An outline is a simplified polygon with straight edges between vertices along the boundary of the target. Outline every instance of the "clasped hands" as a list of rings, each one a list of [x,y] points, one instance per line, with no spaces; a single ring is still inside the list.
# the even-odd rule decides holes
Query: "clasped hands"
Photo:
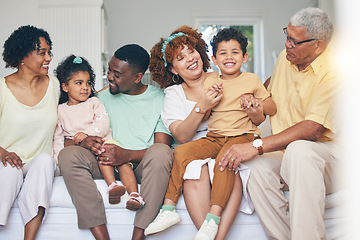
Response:
[[[129,161],[130,158],[127,150],[118,146],[114,144],[104,144],[105,140],[100,137],[94,136],[89,136],[84,139],[83,139],[79,145],[89,150],[95,155],[97,156],[97,160],[99,161],[99,164],[113,166],[119,166]]]
[[[258,151],[253,147],[251,142],[247,143],[237,144],[232,145],[225,153],[222,157],[219,163],[220,167],[220,171],[224,171],[226,168],[230,171],[234,171],[237,169],[241,162],[250,160],[258,155]],[[263,107],[262,102],[257,99],[251,94],[243,94],[240,99],[240,106],[248,115],[253,122],[256,118],[256,121],[260,121],[263,116]]]
[[[219,103],[223,96],[223,92],[222,83],[215,83],[212,85],[207,89],[202,91],[199,98],[197,102],[197,105],[205,112],[212,109],[214,107]]]
[[[251,94],[243,94],[240,99],[240,107],[246,112],[249,117],[256,125],[259,123],[258,121],[262,122],[264,119],[263,106],[262,101],[260,101],[257,99]]]

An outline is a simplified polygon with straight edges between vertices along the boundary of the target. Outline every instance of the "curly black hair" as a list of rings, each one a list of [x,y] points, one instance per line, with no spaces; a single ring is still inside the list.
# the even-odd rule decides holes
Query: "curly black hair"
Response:
[[[225,29],[221,29],[212,39],[210,43],[213,49],[213,56],[216,57],[216,53],[218,48],[218,44],[223,41],[226,41],[235,40],[239,42],[243,55],[245,55],[247,51],[248,40],[242,33],[242,32],[236,29],[232,28],[223,28]]]
[[[168,64],[165,68],[165,63],[163,57],[164,55],[161,50],[166,39],[162,37],[159,42],[154,45],[150,52],[151,53],[150,60],[149,70],[150,70],[152,80],[159,84],[162,89],[175,84],[181,84],[184,81],[180,75],[179,75],[176,83],[171,79],[174,75],[171,71],[172,62],[178,50],[184,48],[185,45],[191,49],[195,49],[200,55],[201,59],[203,63],[203,70],[206,72],[210,67],[210,60],[207,54],[208,50],[208,47],[206,43],[202,38],[202,34],[195,29],[185,25],[180,27],[171,33],[170,36],[177,33],[181,32],[185,34],[185,35],[177,37],[172,40],[168,43],[166,48],[165,55]]]
[[[3,59],[6,64],[6,68],[10,67],[13,68],[18,68],[21,61],[31,52],[35,50],[39,50],[40,46],[40,37],[43,37],[49,46],[51,52],[52,46],[52,42],[48,33],[44,30],[30,25],[25,25],[27,26],[22,26],[13,32],[5,42],[3,46],[4,50],[2,56],[3,54]]]
[[[89,97],[89,98],[95,96],[96,92],[95,87],[95,74],[91,66],[87,60],[85,58],[81,57],[76,57],[76,56],[72,54],[64,59],[57,67],[54,71],[54,73],[58,79],[59,80],[61,92],[59,100],[59,105],[68,101],[68,94],[62,90],[62,83],[68,84],[69,81],[72,77],[72,75],[80,71],[84,71],[89,73],[90,79],[91,93]],[[75,58],[79,58],[82,60],[80,61],[74,61]]]

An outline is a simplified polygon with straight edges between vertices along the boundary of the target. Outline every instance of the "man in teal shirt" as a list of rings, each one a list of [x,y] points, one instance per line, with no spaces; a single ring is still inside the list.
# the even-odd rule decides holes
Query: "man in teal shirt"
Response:
[[[144,230],[156,216],[161,206],[168,183],[173,158],[171,148],[172,138],[163,125],[160,116],[164,95],[162,90],[153,86],[141,84],[141,80],[149,64],[149,53],[139,45],[131,44],[119,48],[109,62],[108,74],[109,90],[104,90],[97,95],[103,103],[109,115],[114,140],[120,143],[121,147],[113,144],[103,145],[104,140],[98,137],[90,136],[81,142],[80,146],[70,146],[63,149],[59,155],[59,164],[66,185],[77,210],[78,218],[78,225],[80,229],[90,229],[96,239],[109,239],[106,223],[106,219],[103,201],[92,178],[102,178],[97,162],[104,165],[118,166],[131,161],[136,167],[134,171],[137,179],[141,186],[140,191],[146,203],[143,209],[137,211],[134,222],[133,239],[144,239]]]

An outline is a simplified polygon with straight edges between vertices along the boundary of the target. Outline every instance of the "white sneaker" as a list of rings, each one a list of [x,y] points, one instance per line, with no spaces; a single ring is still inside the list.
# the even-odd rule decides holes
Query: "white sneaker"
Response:
[[[181,220],[180,216],[178,214],[175,210],[171,211],[167,211],[161,212],[161,209],[160,212],[157,216],[152,223],[151,222],[147,228],[146,228],[144,233],[145,235],[146,236],[160,232],[180,222]]]
[[[218,231],[218,226],[212,218],[208,223],[205,219],[201,227],[193,239],[194,240],[214,240]]]

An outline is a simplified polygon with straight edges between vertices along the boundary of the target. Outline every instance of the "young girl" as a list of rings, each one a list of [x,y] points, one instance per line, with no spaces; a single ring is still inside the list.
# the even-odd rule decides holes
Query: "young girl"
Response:
[[[94,97],[95,93],[94,87],[95,81],[95,75],[89,63],[83,58],[71,55],[58,65],[55,73],[61,85],[61,92],[58,109],[58,121],[54,136],[54,157],[56,160],[61,149],[64,148],[64,139],[74,139],[75,144],[79,144],[88,136],[98,136],[104,138],[105,143],[119,144],[111,138],[110,122],[104,106],[98,98]],[[135,211],[142,208],[145,203],[138,192],[136,179],[131,164],[124,164],[115,168],[119,173],[121,181],[126,187],[117,184],[115,179],[113,167],[99,164],[100,169],[108,186],[107,192],[109,196],[109,204],[115,204],[119,203],[126,189],[130,196],[126,205],[127,209]]]

